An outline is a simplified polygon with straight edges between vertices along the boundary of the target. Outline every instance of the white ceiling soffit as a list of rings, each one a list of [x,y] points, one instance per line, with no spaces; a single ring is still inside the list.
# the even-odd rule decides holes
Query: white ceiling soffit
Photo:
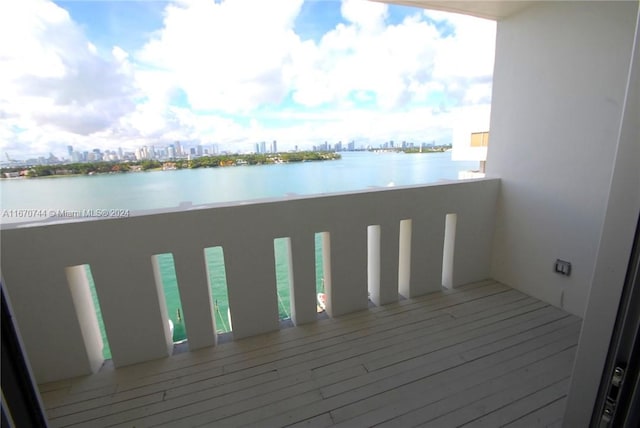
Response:
[[[520,0],[486,1],[478,0],[457,1],[455,0],[448,1],[418,0],[371,0],[378,2],[416,7],[426,9],[430,9],[464,14],[492,20],[499,20],[518,12],[531,5],[534,1]]]

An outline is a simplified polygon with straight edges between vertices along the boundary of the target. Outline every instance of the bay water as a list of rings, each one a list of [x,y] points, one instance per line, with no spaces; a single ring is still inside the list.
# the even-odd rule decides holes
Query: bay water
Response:
[[[0,180],[0,209],[5,210],[27,209],[46,210],[118,209],[130,211],[170,208],[186,203],[195,205],[303,195],[334,193],[383,187],[421,184],[457,179],[459,171],[478,169],[478,162],[451,161],[451,152],[409,154],[390,152],[345,152],[339,160],[328,161],[167,171],[159,171],[106,175]],[[217,329],[220,333],[230,331],[226,280],[223,249],[218,247],[205,250]],[[185,340],[186,336],[172,254],[158,255],[158,259],[169,316],[174,326],[173,341]],[[290,318],[288,268],[284,254],[286,243],[278,239],[274,243],[274,257],[280,319]],[[321,293],[323,285],[320,235],[316,235],[316,288]],[[87,271],[92,289],[105,344],[107,340],[89,267]],[[111,358],[108,344],[104,350],[105,358]],[[18,220],[10,218],[1,218],[4,223]]]

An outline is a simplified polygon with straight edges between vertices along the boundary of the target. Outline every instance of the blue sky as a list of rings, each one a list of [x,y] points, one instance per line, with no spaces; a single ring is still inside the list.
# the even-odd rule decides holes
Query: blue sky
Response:
[[[307,147],[318,143],[356,140],[357,144],[376,146],[387,140],[450,142],[453,127],[470,116],[489,118],[495,23],[475,18],[361,0],[266,0],[84,1],[25,0],[0,4],[0,38],[16,42],[0,46],[0,149],[15,158],[53,154],[65,158],[67,144],[77,149],[131,150],[144,145],[163,146],[177,140],[187,144],[219,145],[224,150],[250,151],[256,142],[278,140],[279,148]]]
[[[163,12],[169,1],[101,1],[63,0],[53,2],[58,6],[64,9],[70,14],[70,18],[80,26],[89,40],[103,50],[109,50],[112,46],[117,45],[127,51],[132,51],[142,47],[152,33],[162,27]]]

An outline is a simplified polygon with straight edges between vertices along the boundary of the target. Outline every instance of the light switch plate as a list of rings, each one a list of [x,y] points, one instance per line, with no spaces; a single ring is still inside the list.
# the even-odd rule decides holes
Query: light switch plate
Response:
[[[561,274],[561,275],[570,276],[571,272],[571,263],[563,260],[557,259],[554,266],[554,272]]]

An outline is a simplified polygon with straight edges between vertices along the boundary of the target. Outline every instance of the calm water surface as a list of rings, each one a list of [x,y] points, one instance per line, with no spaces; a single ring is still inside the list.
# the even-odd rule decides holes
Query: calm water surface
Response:
[[[442,179],[457,179],[458,171],[478,168],[478,162],[452,162],[450,152],[421,154],[352,152],[344,154],[341,160],[270,165],[232,167],[87,176],[4,180],[0,180],[1,204],[3,209],[57,209],[74,210],[108,208],[139,210],[175,207],[184,202],[190,202],[194,205],[287,196],[293,194],[307,195],[348,191],[393,185],[398,186],[435,182]]]

